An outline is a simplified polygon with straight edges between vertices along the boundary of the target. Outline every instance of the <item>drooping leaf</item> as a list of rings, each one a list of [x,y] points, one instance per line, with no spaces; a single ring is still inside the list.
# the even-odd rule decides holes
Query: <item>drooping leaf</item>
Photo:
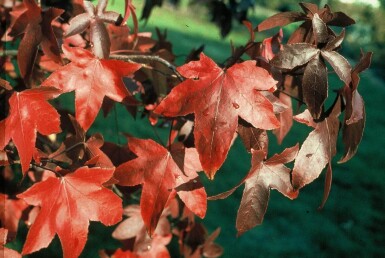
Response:
[[[110,179],[113,175],[114,169],[91,168],[83,167],[61,178],[51,177],[44,181],[37,183],[23,193],[18,195],[18,197],[25,200],[28,204],[42,207],[35,221],[28,232],[27,238],[22,251],[23,255],[32,253],[48,246],[56,234],[58,234],[63,250],[63,255],[65,258],[78,257],[82,251],[87,240],[89,221],[99,221],[108,226],[115,224],[121,220],[123,211],[121,199],[110,190],[103,187],[102,184]]]
[[[314,58],[314,57],[318,55],[319,51],[316,46],[305,43],[298,43],[294,44],[288,44],[283,46],[283,50],[276,54],[274,58],[269,62],[274,66],[278,68],[284,69],[291,70],[297,67],[304,65]]]
[[[36,3],[34,0],[22,0],[26,9],[14,22],[9,33],[9,36],[14,37],[24,34],[19,46],[17,59],[21,75],[24,79],[28,79],[31,75],[39,45],[40,45],[44,53],[56,62],[61,63],[60,51],[50,23],[64,12],[64,10],[54,8],[50,8],[46,10],[42,10]]]
[[[65,36],[68,37],[72,36],[76,34],[84,32],[88,28],[90,28],[90,39],[93,48],[93,52],[96,57],[105,59],[109,57],[110,49],[111,42],[106,28],[104,23],[119,24],[121,23],[123,19],[120,14],[112,11],[106,11],[108,0],[99,0],[96,8],[91,1],[84,1],[84,8],[86,12],[76,16],[70,20],[70,26],[67,31]]]
[[[247,176],[236,186],[230,190],[221,194],[208,198],[212,200],[227,198],[231,194],[240,186],[244,183],[245,187],[236,220],[236,227],[239,235],[262,223],[263,218],[266,212],[270,193],[270,189],[275,189],[290,199],[297,198],[298,192],[293,189],[290,180],[290,169],[283,165],[290,162],[296,158],[298,151],[298,144],[293,147],[285,149],[281,154],[277,154],[267,160],[264,160],[265,156],[264,151],[252,151],[252,166]]]
[[[292,126],[293,122],[293,115],[292,102],[291,97],[285,94],[281,93],[279,96],[280,101],[287,106],[287,108],[284,112],[277,114],[277,118],[280,122],[280,127],[276,129],[273,130],[273,132],[277,138],[278,144],[281,144],[283,140],[290,130]]]
[[[307,17],[303,13],[297,12],[284,12],[282,13],[278,13],[266,19],[257,26],[256,30],[261,31],[262,31],[276,27],[282,27],[288,24],[299,21],[303,20]]]
[[[343,128],[342,133],[343,137],[344,149],[344,154],[342,158],[337,163],[342,163],[346,162],[354,156],[357,150],[362,138],[365,125],[366,116],[365,111],[364,101],[362,97],[357,90],[360,79],[359,74],[370,66],[372,54],[373,53],[369,52],[362,55],[360,61],[356,65],[352,71],[351,76],[352,79],[350,85],[345,85],[342,91],[344,98],[346,107]]]
[[[131,94],[125,86],[121,77],[130,76],[141,67],[139,64],[131,63],[115,60],[98,59],[87,50],[80,48],[71,48],[63,45],[63,51],[67,58],[72,62],[51,74],[42,84],[44,86],[51,86],[59,89],[63,92],[68,92],[75,91],[75,105],[76,119],[85,131],[87,131],[95,119],[101,107],[104,97],[106,96],[115,101],[120,102],[126,98],[130,98],[132,105],[137,103],[131,96]]]
[[[303,99],[314,118],[319,118],[323,110],[323,105],[328,95],[328,91],[327,70],[325,63],[321,60],[319,56],[317,56],[311,60],[306,67],[304,73],[302,83]]]
[[[115,178],[119,181],[118,185],[129,186],[133,186],[143,184],[143,187],[140,206],[142,217],[147,228],[148,233],[152,235],[158,223],[159,219],[172,191],[175,187],[178,194],[188,207],[199,216],[204,217],[206,210],[206,194],[204,189],[200,182],[196,172],[200,167],[194,163],[198,161],[196,151],[189,149],[185,149],[184,152],[174,154],[152,140],[145,140],[130,138],[128,144],[129,148],[139,157],[122,164],[118,167],[115,174]]]
[[[349,63],[343,56],[338,53],[334,51],[321,51],[321,54],[324,59],[333,67],[333,69],[342,81],[347,85],[349,85],[351,81],[351,67]]]
[[[5,121],[5,127],[4,142],[6,145],[11,138],[18,150],[23,173],[27,171],[34,152],[36,140],[37,132],[41,133],[43,135],[47,135],[60,132],[60,120],[59,115],[55,109],[46,101],[57,96],[58,96],[60,92],[53,88],[42,87],[42,88],[31,89],[20,92],[14,92],[9,101],[10,109],[9,114]]]
[[[293,118],[300,123],[304,123],[311,126],[315,126],[315,128],[308,136],[302,145],[295,161],[292,176],[292,184],[295,189],[299,189],[315,180],[319,176],[326,165],[331,162],[336,153],[336,143],[339,130],[339,125],[340,123],[338,117],[341,111],[340,101],[337,101],[330,115],[323,121],[318,123],[314,123],[309,111],[307,110]]]
[[[252,149],[257,150],[263,150],[267,155],[268,151],[268,145],[269,141],[268,136],[266,130],[259,129],[255,128],[249,124],[247,123],[243,123],[242,119],[238,126],[237,131],[247,151],[250,153]]]
[[[202,166],[207,176],[212,179],[225,160],[237,128],[238,115],[255,127],[268,130],[276,128],[280,125],[273,112],[273,106],[270,102],[261,92],[274,88],[276,82],[266,70],[255,66],[255,61],[247,61],[233,66],[225,70],[220,68],[209,58],[202,53],[199,61],[193,61],[177,69],[187,79],[175,87],[171,92],[160,104],[154,112],[170,117],[179,116],[195,113],[195,126],[194,130],[195,144],[198,151]]]

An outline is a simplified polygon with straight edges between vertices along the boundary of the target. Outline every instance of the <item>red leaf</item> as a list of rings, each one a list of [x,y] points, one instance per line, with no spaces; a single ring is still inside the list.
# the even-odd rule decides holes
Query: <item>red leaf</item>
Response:
[[[125,86],[121,77],[130,76],[142,66],[138,64],[123,62],[124,61],[99,59],[94,56],[87,50],[80,48],[70,48],[63,45],[63,51],[71,63],[59,69],[50,75],[41,85],[52,86],[66,92],[75,91],[75,103],[76,119],[85,131],[87,131],[95,119],[101,107],[105,95],[115,101],[120,102],[132,95]],[[131,96],[131,102],[136,104],[136,102]]]
[[[18,197],[25,200],[28,204],[41,207],[40,212],[30,229],[22,252],[23,255],[37,251],[42,248],[47,247],[57,233],[62,244],[63,252],[64,257],[78,257],[82,251],[87,240],[89,221],[100,221],[107,226],[115,224],[121,220],[123,210],[122,209],[121,199],[111,191],[101,186],[113,176],[114,169],[107,169],[82,167],[74,172],[60,178],[49,178],[45,181],[37,183],[23,193],[18,195]]]
[[[130,138],[128,143],[129,147],[138,157],[119,166],[116,171],[115,176],[120,185],[131,186],[143,184],[143,188],[140,205],[142,217],[147,228],[148,233],[152,235],[158,223],[159,219],[173,189],[178,185],[177,192],[186,205],[195,213],[199,216],[203,217],[206,211],[206,204],[205,200],[206,194],[198,179],[196,174],[197,166],[193,164],[197,159],[196,152],[190,149],[185,149],[183,153],[174,154],[152,140],[145,140]],[[197,187],[191,187],[188,183],[190,182]]]
[[[7,243],[6,242],[8,231],[8,229],[2,228],[0,228],[0,252],[2,256],[0,257],[13,258],[20,258],[22,257],[21,254],[14,250],[5,247],[3,246]]]
[[[275,87],[276,82],[266,70],[255,66],[255,61],[247,61],[233,66],[226,70],[222,70],[216,63],[202,53],[199,61],[193,61],[177,69],[187,79],[174,88],[154,111],[165,116],[175,117],[195,113],[195,127],[194,131],[195,145],[198,151],[202,166],[207,176],[212,179],[225,160],[237,128],[238,115],[258,129],[273,129],[278,127],[279,123],[274,115],[272,103],[260,92],[269,90]]]
[[[0,192],[0,219],[2,227],[6,228],[9,232],[10,236],[7,237],[11,240],[15,238],[18,228],[19,221],[22,215],[23,210],[29,206],[22,200],[12,199],[8,199],[8,195],[2,194]]]
[[[46,101],[60,94],[58,90],[51,88],[37,88],[14,93],[9,100],[10,110],[9,115],[6,119],[5,124],[5,133],[4,142],[7,143],[11,138],[17,147],[23,172],[27,171],[34,152],[36,139],[36,132],[47,135],[60,132],[60,120],[58,112]]]
[[[18,50],[18,56],[17,56],[20,72],[23,78],[28,78],[31,74],[36,57],[39,44],[41,45],[43,52],[56,62],[61,62],[60,51],[50,23],[64,12],[64,10],[54,8],[50,8],[44,11],[38,6],[34,0],[23,0],[24,5],[27,9],[19,16],[12,26],[8,36],[14,37],[24,33],[23,38],[20,43]]]
[[[236,227],[239,235],[262,223],[263,218],[267,208],[270,193],[270,189],[276,189],[288,198],[293,199],[297,197],[299,191],[294,191],[290,181],[290,169],[283,164],[293,161],[296,157],[298,152],[298,145],[285,149],[281,154],[277,154],[264,162],[265,153],[262,151],[252,151],[252,167],[246,177],[236,186],[232,189],[226,192],[209,198],[211,200],[222,199],[227,197],[235,191],[240,186],[245,182],[245,187],[237,216]]]
[[[332,157],[336,154],[336,144],[339,128],[339,122],[338,117],[340,113],[340,101],[337,101],[330,116],[323,121],[316,124],[315,128],[309,135],[302,145],[294,164],[292,175],[292,182],[295,189],[299,189],[315,180],[320,174],[326,165],[331,162]],[[312,124],[312,118],[309,111],[305,110],[301,115],[302,119],[298,120],[296,115],[294,118],[297,122]]]

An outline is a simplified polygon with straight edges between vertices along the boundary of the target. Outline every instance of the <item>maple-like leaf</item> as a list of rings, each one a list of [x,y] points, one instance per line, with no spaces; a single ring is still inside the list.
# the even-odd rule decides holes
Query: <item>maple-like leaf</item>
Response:
[[[303,99],[314,118],[320,118],[323,110],[323,106],[328,94],[328,77],[327,68],[324,60],[326,60],[332,67],[341,80],[348,86],[351,82],[351,67],[348,61],[341,55],[335,51],[341,45],[345,35],[345,31],[343,29],[339,36],[330,36],[328,31],[320,26],[320,30],[314,29],[315,38],[323,43],[319,49],[317,45],[306,43],[286,44],[281,51],[271,60],[270,64],[280,69],[287,70],[293,70],[305,65],[302,82],[302,87]],[[326,26],[320,18],[318,22]],[[328,38],[327,42],[324,38]]]
[[[165,148],[152,140],[145,140],[130,138],[128,143],[129,149],[139,157],[122,164],[118,167],[114,176],[119,181],[118,185],[129,186],[133,186],[143,184],[142,194],[140,204],[142,217],[150,235],[154,232],[160,217],[170,195],[174,188],[186,206],[199,216],[203,218],[205,215],[207,207],[206,198],[206,193],[202,185],[196,172],[200,170],[200,166],[195,149],[177,150],[171,153]]]
[[[29,230],[22,252],[23,255],[31,253],[48,246],[57,232],[61,242],[63,251],[63,256],[66,258],[79,256],[83,249],[87,240],[89,221],[100,221],[107,226],[115,224],[121,220],[123,211],[121,199],[110,190],[103,187],[102,184],[110,179],[113,175],[114,169],[92,168],[83,167],[60,178],[55,177],[51,177],[44,181],[35,184],[30,188],[17,196],[26,201],[28,204],[41,207],[39,214]]]
[[[19,221],[21,218],[23,210],[27,208],[28,205],[22,200],[14,199],[10,199],[9,200],[8,195],[0,193],[0,219],[2,227],[6,228],[7,229],[9,234],[8,238],[12,240],[15,238],[18,229]]]
[[[355,154],[361,141],[363,135],[365,124],[366,115],[365,110],[364,101],[362,97],[357,90],[360,79],[358,74],[366,70],[370,65],[373,52],[369,52],[362,55],[360,60],[357,64],[352,71],[352,80],[350,85],[345,85],[342,91],[346,105],[343,128],[342,133],[344,146],[345,148],[343,157],[337,163],[342,163],[346,162],[352,158]]]
[[[326,25],[344,27],[350,26],[356,22],[344,13],[342,12],[333,12],[327,4],[324,8],[319,9],[317,5],[312,3],[307,3],[301,2],[299,4],[303,11],[303,13],[294,11],[278,13],[266,19],[257,26],[256,30],[261,31],[269,29],[277,26],[282,27],[288,24],[299,21],[304,21],[292,34],[287,43],[297,43],[302,42],[313,43],[315,39],[313,34],[315,30],[322,28],[327,28]]]
[[[104,23],[111,23],[117,25],[121,23],[123,18],[118,13],[111,11],[106,11],[108,0],[99,0],[96,8],[91,1],[83,1],[85,12],[76,16],[70,20],[70,26],[67,31],[65,35],[67,37],[73,36],[73,35],[84,32],[88,28],[90,28],[90,40],[92,44],[94,54],[99,58],[108,58],[110,51],[110,44],[111,46],[109,35]]]
[[[51,25],[52,21],[62,14],[65,10],[54,8],[50,8],[46,10],[43,10],[37,5],[35,0],[23,0],[24,5],[26,8],[14,22],[8,35],[13,37],[24,34],[19,46],[17,58],[20,71],[23,78],[28,78],[31,74],[36,57],[39,45],[40,45],[44,53],[56,62],[61,63],[60,51]]]
[[[124,84],[122,78],[130,76],[141,67],[139,64],[131,63],[115,60],[98,59],[90,52],[81,48],[71,48],[63,45],[63,51],[66,56],[72,62],[51,74],[42,84],[44,86],[51,86],[59,89],[64,92],[68,92],[75,91],[75,105],[76,119],[85,131],[87,131],[95,119],[101,107],[104,97],[106,96],[115,101],[120,102],[126,98],[130,98],[132,105],[137,103]]]
[[[308,136],[302,145],[295,161],[292,176],[292,183],[295,189],[299,189],[315,180],[321,173],[327,164],[331,162],[336,153],[336,144],[340,123],[338,117],[341,111],[340,102],[339,99],[335,104],[331,113],[324,121],[317,123],[314,122],[310,114],[309,110],[306,110],[302,113],[294,117],[295,120],[299,122],[315,128]]]
[[[0,251],[1,257],[8,258],[20,258],[22,257],[21,254],[14,250],[4,247],[7,241],[8,229],[2,228],[0,228]]]
[[[175,87],[167,97],[156,107],[155,112],[169,117],[182,116],[193,113],[195,114],[195,126],[194,131],[195,143],[203,169],[209,178],[213,179],[216,172],[221,166],[226,158],[237,128],[239,116],[257,128],[269,130],[279,127],[279,123],[274,114],[272,103],[260,92],[274,89],[276,82],[266,70],[255,65],[255,61],[246,61],[235,65],[225,70],[218,67],[214,61],[202,53],[199,61],[193,61],[177,69],[187,79]]]
[[[35,149],[37,131],[43,135],[47,135],[60,132],[60,118],[58,112],[46,101],[57,96],[58,96],[60,92],[53,88],[42,87],[33,89],[25,90],[21,92],[14,92],[9,100],[10,109],[9,114],[5,121],[5,127],[4,140],[1,144],[7,144],[11,138],[18,151],[23,172],[27,171]],[[0,150],[4,148],[4,146],[0,146]]]
[[[236,186],[230,190],[221,194],[208,198],[213,200],[226,198],[236,190],[240,186],[244,183],[245,187],[236,220],[236,227],[239,235],[262,223],[265,214],[267,209],[270,193],[270,189],[275,189],[290,199],[297,198],[298,192],[293,189],[290,180],[290,169],[283,165],[290,162],[296,158],[298,151],[298,145],[293,146],[295,147],[287,148],[281,153],[276,155],[265,161],[265,152],[260,150],[252,151],[252,166],[247,176]]]

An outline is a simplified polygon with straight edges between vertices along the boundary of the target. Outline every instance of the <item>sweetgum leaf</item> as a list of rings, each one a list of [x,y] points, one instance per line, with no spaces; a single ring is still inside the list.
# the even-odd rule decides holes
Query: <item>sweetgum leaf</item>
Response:
[[[3,143],[0,145],[7,144],[11,138],[18,150],[23,173],[27,171],[35,149],[37,131],[43,135],[48,135],[60,132],[60,117],[57,111],[49,104],[47,100],[58,96],[60,92],[53,88],[42,87],[33,89],[25,90],[21,92],[14,92],[9,100],[10,109],[9,114],[5,121],[5,130]],[[1,149],[5,146],[0,146]]]
[[[322,43],[326,43],[328,41],[329,35],[328,29],[326,25],[322,19],[321,19],[317,13],[313,15],[312,24],[313,32],[315,36],[316,44]]]
[[[34,0],[22,0],[26,9],[15,21],[12,26],[8,35],[14,37],[24,33],[23,38],[20,43],[18,50],[17,60],[21,75],[24,79],[28,79],[31,75],[35,61],[39,45],[40,44],[44,53],[57,63],[61,63],[60,50],[51,26],[51,22],[62,14],[65,10],[54,8],[50,8],[46,10],[42,10],[36,3]]]
[[[99,0],[99,1],[96,7],[93,5],[91,1],[84,1],[84,8],[86,12],[76,16],[69,21],[70,25],[67,31],[65,36],[69,37],[76,34],[81,33],[90,27],[90,38],[92,45],[94,54],[99,58],[108,58],[110,53],[110,44],[111,46],[110,38],[104,23],[119,24],[121,23],[123,19],[120,14],[110,11],[105,11],[107,4],[108,0]]]
[[[328,91],[327,70],[325,63],[317,56],[307,64],[304,73],[302,83],[303,99],[307,106],[310,112],[314,118],[318,118],[321,116],[323,105],[328,95]]]
[[[284,45],[282,50],[277,54],[274,57],[269,63],[278,68],[284,69],[291,70],[297,67],[304,65],[314,58],[314,57],[318,55],[320,50],[316,48],[316,46],[310,44],[304,43],[298,43],[294,44],[290,44]]]
[[[76,119],[85,131],[87,131],[95,119],[101,107],[104,95],[115,101],[120,102],[128,98],[134,106],[137,102],[123,83],[122,77],[130,76],[142,66],[138,64],[114,60],[99,59],[90,52],[81,48],[71,48],[63,45],[63,52],[71,62],[65,66],[57,70],[48,77],[42,84],[44,86],[49,86],[57,88],[64,92],[68,92],[75,91],[75,105]]]
[[[306,110],[301,114],[293,118],[299,122],[303,123],[316,127],[308,136],[302,145],[295,161],[292,176],[292,184],[295,189],[299,189],[315,180],[319,176],[326,165],[331,162],[331,159],[336,155],[336,144],[340,123],[338,118],[341,109],[340,105],[340,101],[337,101],[330,115],[323,121],[318,123],[314,123],[309,110]]]
[[[39,214],[29,230],[26,241],[23,248],[22,255],[29,254],[48,246],[57,233],[62,245],[64,258],[78,257],[82,251],[87,240],[89,221],[99,221],[108,226],[115,224],[121,220],[123,211],[121,199],[110,190],[103,187],[102,184],[110,179],[113,175],[114,169],[91,168],[83,167],[61,178],[51,177],[44,181],[35,184],[30,188],[17,196],[26,201],[28,204],[41,207]]]
[[[118,185],[129,186],[133,186],[143,184],[143,187],[140,206],[143,220],[150,236],[154,233],[161,215],[173,189],[176,187],[177,192],[188,208],[199,216],[204,217],[207,208],[206,203],[206,193],[197,176],[196,172],[200,167],[196,164],[198,160],[196,151],[189,149],[185,149],[183,153],[174,154],[152,140],[145,140],[129,138],[128,147],[139,157],[124,163],[118,167],[115,174],[115,178],[119,181]],[[187,185],[190,181],[195,186]]]
[[[304,20],[307,16],[300,12],[284,12],[282,13],[278,13],[268,18],[262,22],[257,26],[256,30],[261,31],[262,31],[276,27],[282,27],[288,24],[299,21]]]
[[[324,59],[331,65],[336,73],[343,82],[347,85],[351,82],[351,67],[349,63],[343,56],[338,53],[334,51],[321,51],[321,54]]]
[[[255,61],[247,61],[234,65],[226,70],[220,68],[209,58],[202,53],[199,61],[193,61],[177,69],[187,79],[175,87],[171,92],[158,106],[155,110],[156,113],[172,117],[195,113],[195,122],[194,135],[195,143],[203,169],[211,180],[226,158],[237,128],[239,116],[257,128],[266,129],[273,129],[278,127],[279,123],[274,114],[272,103],[260,92],[269,90],[275,87],[276,82],[266,70],[255,66]]]
[[[16,236],[16,234],[18,230],[19,221],[21,218],[23,210],[25,210],[28,206],[23,200],[13,199],[9,199],[8,195],[0,193],[0,219],[2,227],[6,228],[7,229],[9,234],[8,239],[13,240]]]
[[[223,199],[228,197],[230,195],[240,186],[244,183],[245,187],[236,220],[236,227],[239,235],[262,223],[263,218],[266,212],[270,193],[270,189],[275,189],[287,197],[293,199],[297,197],[299,191],[294,191],[290,181],[290,169],[283,165],[290,162],[296,158],[299,146],[298,144],[290,148],[285,149],[282,153],[275,155],[268,160],[264,160],[265,156],[265,152],[260,150],[252,151],[252,166],[247,176],[236,186],[230,190],[215,196],[209,197],[209,200]]]

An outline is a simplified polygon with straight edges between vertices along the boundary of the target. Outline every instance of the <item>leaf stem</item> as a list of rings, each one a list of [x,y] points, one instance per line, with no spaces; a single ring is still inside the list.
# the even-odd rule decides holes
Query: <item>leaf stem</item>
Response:
[[[84,145],[84,142],[79,142],[65,149],[61,152],[57,154],[50,158],[53,159],[58,156],[64,153],[68,152],[77,147],[81,145]]]

